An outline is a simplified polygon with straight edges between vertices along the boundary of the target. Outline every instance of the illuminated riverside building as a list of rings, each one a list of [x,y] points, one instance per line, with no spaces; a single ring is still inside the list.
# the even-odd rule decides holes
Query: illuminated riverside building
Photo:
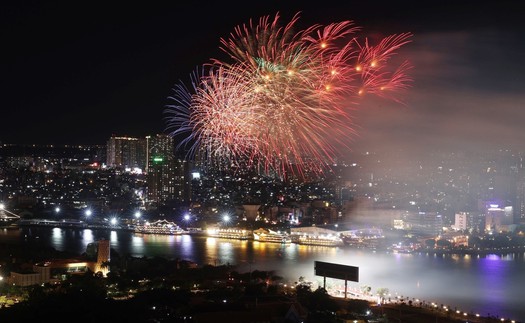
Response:
[[[469,214],[466,212],[460,212],[455,214],[455,221],[453,226],[453,229],[460,231],[467,230],[468,227],[467,224]]]
[[[405,228],[415,233],[426,236],[435,237],[441,234],[443,229],[443,220],[441,215],[434,212],[420,212],[416,213],[409,213],[405,220]]]
[[[511,206],[501,207],[500,204],[494,203],[487,203],[485,215],[486,215],[485,226],[485,230],[488,232],[494,232],[511,231],[510,227],[513,223],[513,209]]]
[[[449,241],[453,247],[468,247],[468,235],[463,234],[459,232],[447,232],[442,234],[439,238],[442,239]]]
[[[462,231],[467,230],[471,232],[476,232],[481,233],[485,231],[485,227],[486,217],[484,213],[477,211],[472,212],[457,212],[455,215],[455,219],[454,224],[450,227],[457,231]]]
[[[110,259],[110,241],[104,239],[92,244],[88,245],[88,249],[95,247],[97,254],[96,261],[92,261],[84,259],[59,259],[37,263],[32,266],[32,270],[12,270],[8,279],[8,283],[17,286],[25,286],[38,285],[46,283],[58,282],[67,278],[68,275],[77,274],[83,274],[89,271],[96,273],[102,273],[105,277],[109,271],[108,263]]]

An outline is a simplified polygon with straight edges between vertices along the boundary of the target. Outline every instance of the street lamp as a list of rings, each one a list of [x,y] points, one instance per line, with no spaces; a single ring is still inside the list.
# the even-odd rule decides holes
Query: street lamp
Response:
[[[87,209],[89,210],[86,210],[85,214],[87,219],[89,217],[93,214],[92,213],[91,209]]]
[[[134,217],[135,218],[134,221],[135,224],[139,224],[141,216],[143,215],[141,213],[138,209],[136,212],[135,210]]]
[[[185,223],[186,228],[190,227],[189,226],[190,220],[191,222],[191,217],[190,215],[186,213],[183,217],[183,220]]]
[[[58,214],[60,213],[60,207],[57,206],[55,209],[55,213]]]

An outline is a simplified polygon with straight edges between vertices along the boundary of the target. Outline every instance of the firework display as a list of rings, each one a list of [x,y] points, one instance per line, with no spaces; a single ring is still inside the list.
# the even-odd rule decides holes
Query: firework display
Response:
[[[235,28],[228,38],[220,39],[220,48],[231,61],[212,59],[200,70],[191,75],[191,88],[184,86],[182,82],[174,88],[173,103],[166,107],[168,128],[172,136],[180,136],[179,148],[188,148],[189,155],[194,156],[197,152],[208,159],[226,162],[231,165],[256,166],[268,173],[285,176],[291,172],[302,175],[306,172],[322,173],[337,157],[342,147],[347,147],[356,133],[352,112],[358,107],[364,94],[371,94],[401,102],[398,94],[409,86],[411,80],[406,73],[411,66],[406,60],[396,67],[389,66],[389,61],[400,47],[410,42],[411,33],[388,36],[375,45],[371,45],[367,38],[360,42],[356,34],[362,30],[350,21],[332,23],[325,26],[317,24],[298,31],[298,13],[285,25],[280,25],[280,17],[277,13],[274,17],[266,16]]]

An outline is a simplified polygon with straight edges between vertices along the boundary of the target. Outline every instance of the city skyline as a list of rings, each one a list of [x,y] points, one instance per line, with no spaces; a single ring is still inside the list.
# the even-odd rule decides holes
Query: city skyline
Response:
[[[43,246],[80,255],[90,243],[103,237],[106,254],[98,259],[99,266],[109,260],[109,246],[116,264],[129,265],[117,255],[174,258],[198,264],[238,264],[248,271],[277,268],[292,279],[311,278],[314,259],[362,267],[361,285],[389,289],[394,295],[433,301],[448,313],[455,306],[467,315],[477,313],[523,319],[524,250],[525,186],[523,158],[525,154],[525,65],[520,60],[525,54],[520,1],[352,1],[315,2],[271,0],[240,4],[236,2],[64,2],[17,1],[4,4],[0,14],[3,59],[0,66],[3,122],[0,132],[0,157],[3,166],[0,190],[4,211],[17,210],[17,231],[5,216],[0,244],[16,245],[28,260]],[[348,99],[356,132],[348,146],[348,163],[326,163],[334,168],[325,178],[285,181],[276,176],[258,176],[243,167],[231,167],[231,173],[221,164],[193,163],[170,156],[173,142],[164,138],[150,138],[152,145],[126,142],[167,133],[166,109],[177,84],[188,81],[197,68],[223,56],[220,39],[228,39],[235,27],[279,14],[284,23],[300,13],[300,28],[351,20],[371,42],[394,34],[411,33],[410,42],[393,55],[394,60],[410,61],[410,86],[402,95],[403,104],[366,95],[358,105]],[[301,246],[264,245],[241,232],[242,243],[216,241],[221,235],[207,235],[207,224],[233,228],[237,224],[291,229],[299,224],[315,235],[327,228],[372,237],[366,241],[351,241],[315,249],[317,237]],[[152,237],[134,230],[148,220],[170,219],[203,236]],[[1,277],[22,260],[5,247]],[[356,231],[372,227],[386,233],[383,238]],[[426,153],[446,150],[462,151],[466,154],[434,154],[428,159]],[[155,270],[152,277],[160,278],[157,264],[136,266]],[[75,315],[78,307],[61,306],[60,310]],[[492,155],[487,152],[499,149],[524,152],[519,155],[507,151]],[[104,269],[118,273],[121,268],[104,264]],[[133,231],[105,230],[125,226]],[[187,279],[186,286],[200,286]],[[123,288],[123,295],[130,295],[131,289]],[[141,165],[144,173],[132,168]],[[320,124],[318,115],[310,119]]]
[[[356,148],[367,147],[377,150],[404,148],[418,152],[429,147],[478,150],[498,147],[520,149],[525,137],[520,125],[525,119],[521,107],[525,101],[522,91],[525,81],[524,65],[519,62],[525,48],[520,39],[524,26],[519,21],[518,1],[490,2],[486,1],[446,2],[418,4],[406,2],[366,4],[362,1],[313,6],[291,1],[284,5],[277,1],[254,4],[251,8],[241,8],[227,3],[213,4],[127,5],[123,8],[115,5],[76,7],[66,3],[40,4],[9,4],[2,16],[6,57],[3,61],[4,123],[0,139],[4,143],[69,144],[104,144],[112,134],[140,137],[165,131],[164,111],[175,84],[187,80],[195,68],[220,55],[220,37],[227,37],[234,27],[265,15],[280,14],[286,21],[299,11],[305,25],[345,20],[352,20],[372,37],[407,32],[414,34],[412,42],[400,51],[400,57],[407,58],[414,67],[409,73],[415,81],[404,96],[405,106],[370,98],[355,111],[355,118],[358,133],[351,146]]]

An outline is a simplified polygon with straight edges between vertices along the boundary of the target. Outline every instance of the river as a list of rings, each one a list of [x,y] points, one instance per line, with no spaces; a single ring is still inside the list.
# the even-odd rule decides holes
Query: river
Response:
[[[522,305],[525,298],[525,258],[523,253],[502,255],[490,254],[481,256],[461,255],[397,254],[338,247],[305,246],[294,244],[283,245],[276,243],[269,243],[211,238],[188,235],[174,236],[139,234],[127,231],[121,231],[35,227],[24,227],[17,229],[0,229],[0,244],[15,244],[24,245],[29,248],[36,243],[60,250],[82,254],[88,244],[103,238],[110,240],[111,248],[121,255],[130,255],[136,257],[151,257],[156,256],[174,259],[178,258],[193,261],[201,265],[205,264],[220,265],[226,264],[237,265],[238,271],[263,270],[274,270],[287,281],[297,281],[301,276],[322,286],[324,277],[315,276],[314,261],[323,261],[359,267],[359,282],[348,282],[349,288],[371,287],[373,292],[380,288],[388,288],[392,297],[401,296],[447,305],[467,313],[478,313],[483,316],[489,315],[525,322],[525,309]],[[344,286],[344,281],[327,279],[327,287]]]

